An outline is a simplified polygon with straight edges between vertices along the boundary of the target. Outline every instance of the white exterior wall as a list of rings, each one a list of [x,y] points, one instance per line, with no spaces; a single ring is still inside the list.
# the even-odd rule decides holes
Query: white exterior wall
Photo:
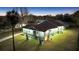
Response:
[[[58,28],[60,32],[64,32],[62,31],[66,28],[63,26],[59,26]]]
[[[44,32],[40,31],[36,31],[36,35],[42,37],[44,37]]]
[[[45,40],[47,40],[48,38],[47,36],[49,35],[49,39],[52,39],[51,38],[51,36],[59,32],[59,33],[64,31],[65,27],[63,26],[58,26],[60,27],[50,29],[45,32]]]
[[[34,32],[34,30],[23,28],[23,33],[27,34],[26,33],[29,35],[34,35],[33,30]],[[44,37],[44,32],[40,31],[36,31],[36,36],[41,38],[42,40]]]
[[[46,32],[38,31],[36,31],[36,36],[41,38],[42,39],[48,40],[47,39],[48,34],[49,36],[50,37],[53,33],[53,35],[59,32],[63,32],[63,31],[65,27],[63,26],[59,26],[59,27],[47,30]],[[34,32],[34,30],[23,28],[23,33],[28,33],[26,34],[34,35],[33,30]]]
[[[23,28],[23,33],[27,34],[25,33],[32,35],[33,35],[33,30],[29,29]]]

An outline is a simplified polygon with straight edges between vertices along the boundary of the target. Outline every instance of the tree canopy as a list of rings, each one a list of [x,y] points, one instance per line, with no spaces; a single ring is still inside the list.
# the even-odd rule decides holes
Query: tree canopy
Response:
[[[7,15],[7,21],[9,21],[12,27],[13,26],[14,26],[18,23],[19,17],[18,11],[17,13],[15,10],[11,10],[13,11],[8,11],[6,17]]]

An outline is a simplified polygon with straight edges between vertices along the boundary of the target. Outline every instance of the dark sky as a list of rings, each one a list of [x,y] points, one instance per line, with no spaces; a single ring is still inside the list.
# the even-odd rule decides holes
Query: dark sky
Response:
[[[27,8],[29,12],[30,13],[36,15],[43,15],[52,14],[50,15],[62,14],[69,13],[70,14],[78,10],[79,10],[79,7],[27,7]],[[11,10],[15,7],[0,7],[0,15],[5,15],[7,11]]]

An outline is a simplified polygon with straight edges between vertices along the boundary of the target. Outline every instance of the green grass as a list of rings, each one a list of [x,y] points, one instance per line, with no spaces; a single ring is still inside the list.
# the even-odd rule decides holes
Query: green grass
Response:
[[[42,47],[43,48],[43,50],[67,51],[68,50],[68,51],[73,51],[73,50],[76,50],[77,47],[77,35],[78,35],[78,32],[73,30],[65,30],[63,33],[63,34],[56,34],[56,35],[52,36],[52,40],[49,41],[50,41],[45,43],[44,46]],[[42,50],[42,49],[41,50]]]
[[[21,35],[19,35],[15,37],[16,46],[17,48],[15,49],[20,50],[33,50],[37,47],[35,46],[38,45],[37,39],[36,41],[34,38],[31,38],[31,39],[27,41],[25,36]]]
[[[23,35],[19,35],[15,37],[15,43],[17,52],[18,51],[37,51],[35,50],[44,51],[75,51],[77,47],[77,43],[78,31],[75,29],[67,29],[69,30],[65,30],[63,33],[57,34],[56,34],[53,36],[51,36],[52,40],[46,41],[45,41],[43,45],[39,46],[38,45],[38,41],[33,38],[27,41],[25,36]],[[7,40],[3,42],[0,43],[0,50],[12,50],[12,39],[8,39],[10,40]]]
[[[4,38],[5,37],[12,35],[12,31],[10,30],[11,31],[7,31],[5,30],[4,32],[0,33],[0,39]],[[16,29],[15,31],[15,35],[17,33],[19,33],[22,31],[20,29]],[[6,32],[5,33],[5,31],[6,31]]]

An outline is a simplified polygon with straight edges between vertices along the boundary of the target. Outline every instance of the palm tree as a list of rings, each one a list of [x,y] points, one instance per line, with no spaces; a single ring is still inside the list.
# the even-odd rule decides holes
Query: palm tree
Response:
[[[18,22],[19,16],[18,18],[19,14],[14,10],[10,11],[9,10],[6,14],[8,22],[10,22],[10,23],[12,30],[13,43],[13,51],[15,51],[15,45],[14,36],[14,32],[15,26]]]

